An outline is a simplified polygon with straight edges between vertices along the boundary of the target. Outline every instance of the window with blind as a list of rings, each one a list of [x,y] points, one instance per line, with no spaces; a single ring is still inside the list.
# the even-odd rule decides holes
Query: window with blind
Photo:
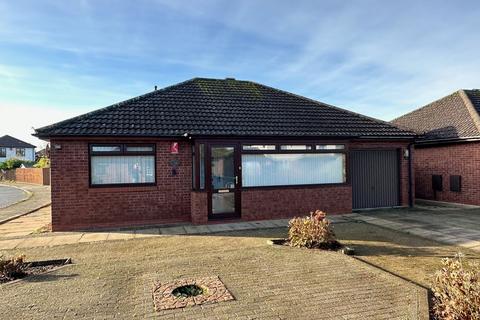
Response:
[[[346,175],[345,154],[341,153],[291,153],[287,154],[242,154],[242,186],[247,187],[301,185],[316,184],[327,184],[344,183],[346,180]]]
[[[92,186],[111,186],[134,185],[151,185],[155,184],[155,145],[144,145],[117,144],[113,145],[90,145],[90,169],[91,174],[90,181]]]

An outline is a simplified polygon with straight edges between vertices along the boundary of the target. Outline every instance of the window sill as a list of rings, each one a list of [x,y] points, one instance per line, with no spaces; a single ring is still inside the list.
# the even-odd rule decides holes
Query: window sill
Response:
[[[262,190],[283,189],[299,189],[318,188],[322,188],[343,187],[348,187],[352,186],[348,183],[330,183],[328,184],[313,184],[293,185],[289,185],[267,186],[259,186],[243,187],[242,186],[241,191]]]
[[[123,192],[139,192],[152,191],[156,191],[158,190],[158,186],[154,184],[152,185],[114,185],[116,186],[109,185],[101,186],[103,185],[94,186],[90,186],[88,190],[89,193],[100,193]]]

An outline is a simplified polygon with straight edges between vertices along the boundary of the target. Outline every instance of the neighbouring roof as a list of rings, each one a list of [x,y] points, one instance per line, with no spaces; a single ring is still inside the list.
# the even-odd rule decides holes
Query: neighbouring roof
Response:
[[[412,137],[414,133],[400,129],[391,124],[290,93],[250,81],[241,81],[233,79],[217,79],[196,78],[125,101],[120,103],[42,128],[36,129],[35,135],[44,138],[63,136],[151,136],[174,137],[182,136],[186,133],[192,136],[324,136],[347,137],[357,136],[380,137]]]
[[[442,140],[464,139],[476,137],[480,137],[480,90],[475,89],[473,90],[459,90],[449,95],[393,120],[392,123],[398,126],[415,132],[419,134],[421,140],[429,141]]]
[[[35,148],[35,146],[33,145],[13,137],[8,135],[3,135],[5,136],[0,137],[0,147],[22,148]]]

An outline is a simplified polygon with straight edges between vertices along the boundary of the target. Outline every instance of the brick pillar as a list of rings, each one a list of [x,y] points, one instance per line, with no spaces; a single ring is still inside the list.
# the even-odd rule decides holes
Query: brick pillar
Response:
[[[206,224],[208,221],[208,203],[207,192],[201,192],[191,191],[191,220],[193,224]]]

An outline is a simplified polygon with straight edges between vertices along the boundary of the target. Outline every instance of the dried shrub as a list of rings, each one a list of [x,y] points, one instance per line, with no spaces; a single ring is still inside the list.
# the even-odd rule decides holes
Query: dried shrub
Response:
[[[326,213],[319,210],[314,211],[316,212],[311,212],[310,216],[302,217],[296,217],[290,220],[289,224],[288,241],[291,246],[298,247],[329,249],[337,249],[341,247],[340,243],[336,239],[333,229],[330,222],[326,217]]]
[[[0,280],[12,280],[24,277],[26,274],[25,270],[27,269],[28,265],[25,261],[25,255],[18,255],[6,260],[3,256],[0,256]]]
[[[477,263],[470,263],[462,260],[458,255],[455,259],[449,259],[447,258],[442,260],[442,269],[436,273],[432,290],[434,294],[434,301],[433,312],[438,319],[453,320],[467,320],[480,319],[480,265]]]

